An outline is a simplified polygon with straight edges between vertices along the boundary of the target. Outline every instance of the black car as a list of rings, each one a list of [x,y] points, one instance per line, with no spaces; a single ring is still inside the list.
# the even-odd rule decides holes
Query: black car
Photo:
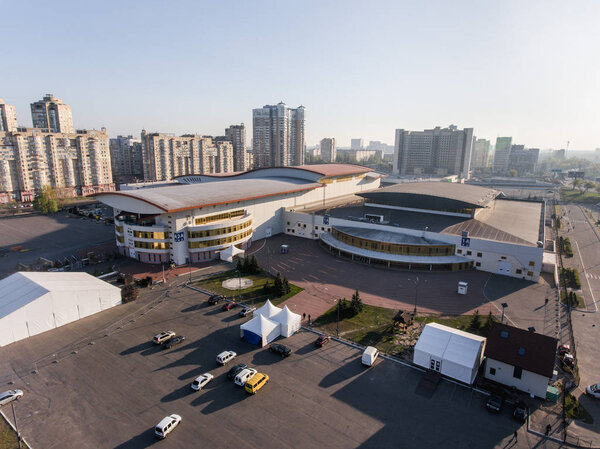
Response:
[[[230,369],[227,375],[228,379],[234,379],[242,370],[247,368],[247,364],[237,364]]]
[[[209,304],[213,305],[223,301],[225,300],[225,297],[222,295],[211,295],[208,300]]]
[[[328,335],[320,335],[316,341],[314,343],[316,347],[321,347],[323,346],[331,340],[331,337]]]
[[[181,343],[185,340],[185,336],[176,336],[169,339],[162,343],[163,348],[165,349],[169,349],[172,347]]]
[[[288,347],[284,345],[280,344],[274,344],[269,347],[270,351],[280,355],[283,357],[288,357],[291,353],[291,349]]]
[[[486,408],[491,411],[495,413],[500,413],[503,403],[503,398],[500,396],[496,394],[491,394],[486,403]]]
[[[527,407],[524,403],[518,402],[517,404],[516,402],[513,412],[513,418],[518,421],[521,422],[525,422],[528,414]]]

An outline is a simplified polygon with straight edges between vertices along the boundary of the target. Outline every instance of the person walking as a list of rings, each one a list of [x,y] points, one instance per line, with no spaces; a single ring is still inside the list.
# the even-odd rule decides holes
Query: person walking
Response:
[[[550,433],[552,427],[551,424],[547,424],[545,431],[545,435],[548,436]]]
[[[515,441],[516,444],[518,441],[518,432],[519,431],[515,430],[513,436],[513,437]]]

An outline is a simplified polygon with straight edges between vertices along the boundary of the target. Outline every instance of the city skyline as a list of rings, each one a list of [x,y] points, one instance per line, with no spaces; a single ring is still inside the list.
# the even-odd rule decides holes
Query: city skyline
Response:
[[[600,8],[597,2],[582,2],[576,10],[558,2],[546,2],[544,7],[516,2],[495,4],[432,2],[407,8],[402,3],[384,2],[377,8],[361,3],[310,2],[305,5],[252,4],[236,3],[236,9],[222,5],[182,2],[167,8],[151,2],[145,4],[108,2],[102,11],[92,10],[92,6],[67,1],[52,6],[36,1],[6,3],[2,8],[11,20],[6,27],[14,42],[4,56],[17,69],[0,73],[1,97],[16,108],[20,126],[32,126],[26,113],[32,100],[51,92],[73,107],[75,129],[99,129],[105,125],[110,136],[138,134],[144,129],[177,134],[194,133],[217,135],[232,123],[251,123],[253,107],[264,104],[305,105],[311,112],[306,123],[306,145],[316,145],[325,136],[335,137],[339,147],[350,147],[350,139],[358,136],[393,144],[395,129],[425,129],[453,124],[460,128],[473,127],[475,136],[493,141],[499,136],[508,136],[531,147],[561,149],[592,150],[600,146],[597,134],[600,62],[591,56],[600,43],[600,32],[593,27]],[[54,37],[60,46],[29,57],[43,38],[44,23],[65,20],[70,25],[54,29]],[[114,16],[132,17],[127,26],[110,33],[104,31]],[[159,53],[165,60],[148,71],[142,61]],[[161,19],[163,33],[155,33],[145,25]],[[200,30],[193,26],[200,11],[208,19]],[[313,26],[323,16],[329,20],[326,29]],[[396,27],[400,17],[404,27]],[[185,70],[171,70],[174,65]]]

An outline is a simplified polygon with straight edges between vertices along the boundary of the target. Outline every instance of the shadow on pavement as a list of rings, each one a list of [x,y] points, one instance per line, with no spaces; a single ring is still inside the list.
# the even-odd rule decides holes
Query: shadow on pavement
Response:
[[[201,392],[201,395],[192,401],[191,405],[195,407],[206,404],[202,411],[203,414],[210,414],[218,411],[240,402],[247,398],[249,396],[244,389],[236,385],[227,379],[226,374],[218,377],[221,381],[218,388],[214,388]]]
[[[161,398],[161,402],[170,402],[175,401],[196,392],[191,387],[191,383],[186,383],[185,385]]]
[[[354,360],[351,362],[341,366],[336,370],[330,373],[321,380],[318,387],[328,388],[337,384],[345,381],[364,373],[367,369],[361,365],[360,360]]]
[[[312,342],[295,351],[296,354],[300,355],[304,355],[309,353],[315,350],[319,349]]]
[[[210,307],[210,305],[208,303],[204,302],[205,303],[196,304],[183,309],[179,312],[185,313],[192,312],[204,309]]]
[[[251,363],[251,365],[256,366],[267,366],[275,364],[279,362],[283,362],[285,360],[280,355],[272,353],[268,350],[268,347],[266,347],[262,350],[255,353]]]
[[[115,447],[115,449],[130,449],[145,448],[149,447],[153,445],[159,441],[154,433],[154,429],[152,428],[146,430],[138,435],[123,443]]]
[[[152,349],[155,345],[154,343],[150,342],[145,342],[131,347],[119,353],[119,354],[123,356],[146,350]]]

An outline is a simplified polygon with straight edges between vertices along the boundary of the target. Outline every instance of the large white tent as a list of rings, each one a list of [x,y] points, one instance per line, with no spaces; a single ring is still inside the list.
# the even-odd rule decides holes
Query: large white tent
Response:
[[[429,323],[425,327],[414,348],[413,362],[417,365],[439,372],[443,375],[458,380],[467,384],[472,384],[477,374],[484,352],[486,338],[436,323]]]
[[[245,251],[238,248],[233,245],[230,246],[220,251],[219,255],[221,260],[223,260],[229,262],[233,262],[233,257],[237,256],[238,255],[242,255],[246,252],[243,252]]]
[[[252,344],[259,344],[263,347],[277,338],[280,334],[280,324],[267,318],[262,315],[256,315],[254,318],[245,323],[240,326],[240,337]]]
[[[283,337],[289,337],[299,330],[301,326],[301,316],[291,311],[286,305],[280,312],[270,318],[280,324],[280,332]]]
[[[271,300],[267,300],[263,306],[254,311],[253,316],[261,315],[267,318],[270,318],[276,315],[281,312],[282,309],[279,308],[273,305],[270,301]]]
[[[86,273],[36,272],[18,272],[0,281],[0,346],[39,334],[115,306],[121,303],[121,292],[119,288]]]

